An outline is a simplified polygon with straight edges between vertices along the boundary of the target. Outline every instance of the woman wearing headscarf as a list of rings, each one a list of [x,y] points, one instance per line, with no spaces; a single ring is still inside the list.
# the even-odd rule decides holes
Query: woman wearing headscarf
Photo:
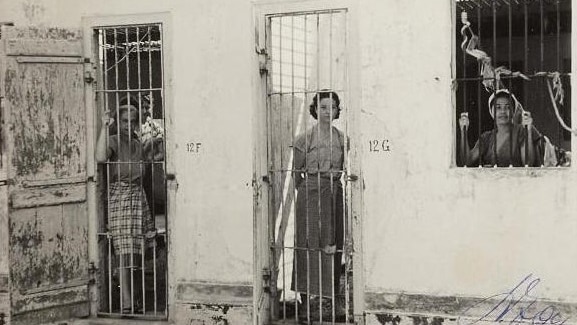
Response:
[[[514,96],[507,89],[500,89],[491,95],[488,102],[489,111],[494,121],[494,128],[481,134],[473,149],[469,149],[469,145],[466,139],[466,134],[469,124],[469,120],[466,113],[461,114],[459,121],[461,134],[465,135],[464,148],[466,162],[464,164],[468,166],[476,166],[480,164],[502,167],[520,167],[524,166],[537,167],[542,166],[542,153],[539,144],[543,139],[542,135],[533,127],[533,120],[529,112],[523,110],[521,105]],[[520,123],[514,122],[520,119]]]

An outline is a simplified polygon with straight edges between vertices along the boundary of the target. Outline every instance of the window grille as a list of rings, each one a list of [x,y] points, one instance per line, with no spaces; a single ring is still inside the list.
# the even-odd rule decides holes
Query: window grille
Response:
[[[455,77],[454,81],[456,114],[456,157],[458,166],[507,167],[549,167],[570,165],[571,131],[571,86],[570,82],[571,62],[571,0],[455,0]],[[489,99],[496,94],[494,98],[507,97],[506,92],[514,95],[520,105],[511,102],[511,123],[513,127],[507,128],[500,126],[505,117],[500,115],[493,119],[489,107]],[[471,159],[474,146],[478,149],[478,159]],[[468,127],[462,128],[463,115],[469,122]],[[524,126],[523,120],[528,121],[532,120],[532,127]],[[534,151],[531,160],[529,149]]]

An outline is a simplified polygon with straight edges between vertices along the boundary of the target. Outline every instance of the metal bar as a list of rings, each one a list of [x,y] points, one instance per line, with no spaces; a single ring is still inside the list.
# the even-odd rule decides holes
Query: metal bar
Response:
[[[142,303],[142,313],[146,314],[146,263],[145,257],[146,249],[146,236],[142,238],[141,257],[141,277],[142,287],[141,291]],[[141,42],[140,31],[140,25],[136,27],[136,53],[137,75],[137,88],[142,90],[142,81],[141,50],[140,46]],[[139,127],[142,128],[143,123],[142,119],[143,115],[143,103],[142,92],[138,91],[137,94],[139,118]],[[142,156],[140,162],[140,172],[141,176],[140,189],[142,194],[143,188],[144,173],[143,171]],[[154,164],[147,163],[153,171],[154,168]],[[151,205],[148,204],[150,214]],[[154,214],[151,214],[150,218],[154,218]],[[143,233],[149,230],[147,229],[143,229]],[[140,144],[144,147],[144,142]],[[151,88],[152,88],[152,85],[147,85]],[[152,190],[154,196],[154,187]],[[143,225],[146,224],[143,219]],[[151,207],[155,207],[153,203]],[[148,36],[146,33],[144,37]],[[151,51],[148,52],[150,56]],[[144,149],[142,152],[145,154]]]
[[[331,113],[330,117],[329,140],[329,173],[330,181],[331,207],[328,216],[332,219],[335,212],[334,201],[333,164],[332,166],[333,148],[333,111],[336,107],[333,107],[334,100],[331,92],[329,97],[331,101],[330,111]],[[333,73],[332,69],[333,57],[333,14],[332,11],[329,15],[329,89],[332,90],[333,84]],[[336,303],[335,296],[335,289],[334,287],[335,279],[334,275],[335,271],[335,259],[336,255],[332,255],[333,263],[331,263],[331,293],[332,305],[331,303],[332,322],[334,325],[335,317],[335,307]],[[336,238],[336,219],[333,227],[334,235]],[[339,217],[335,215],[335,219]]]
[[[509,69],[513,72],[512,61],[512,16],[511,5],[509,1],[508,6],[508,59]],[[509,130],[509,158],[510,162],[509,163],[509,167],[513,167],[513,126]],[[508,88],[512,93],[512,79],[508,79]],[[513,115],[516,108],[513,107]],[[514,106],[514,103],[510,103],[512,106]],[[512,120],[514,117],[512,114]]]
[[[139,88],[126,89],[122,91],[129,94],[131,93],[146,92],[158,91],[162,91],[162,88],[148,87],[143,88],[139,87]],[[98,89],[97,88],[96,93],[117,93],[118,91],[114,89],[110,90],[106,89]]]
[[[154,298],[154,315],[157,315],[158,311],[158,299],[157,280],[157,252],[156,254],[157,246],[156,241],[153,241],[153,278]]]
[[[463,99],[463,110],[466,114],[468,111],[467,90],[467,83],[463,81],[463,85],[462,90],[463,96],[462,101]],[[467,76],[467,70],[466,57],[467,55],[465,51],[462,51],[462,61],[463,73],[462,78],[466,78]],[[463,151],[465,147],[461,149]]]
[[[342,205],[343,203],[343,253],[342,253],[345,258],[345,276],[344,281],[345,293],[345,323],[349,323],[349,305],[350,303],[349,298],[348,267],[353,264],[349,262],[352,257],[353,256],[348,254],[349,248],[352,253],[352,250],[349,246],[354,238],[349,239],[348,227],[349,225],[348,219],[352,215],[345,210],[345,207],[351,207],[351,204],[346,204],[346,197],[350,191],[349,186],[345,181],[345,186],[343,190]],[[344,32],[345,64],[344,68],[345,78],[344,88],[348,91],[350,89],[349,70],[349,44],[348,40],[349,22],[347,13],[345,11],[344,16]],[[349,152],[349,122],[353,117],[353,113],[346,115],[345,122],[345,135],[346,135],[343,148],[344,152],[343,168],[346,176],[350,172],[349,163],[350,165]],[[350,102],[350,95],[345,97],[345,101],[347,102],[347,107],[351,107]]]
[[[109,312],[112,313],[112,252],[111,237],[108,233],[107,235],[108,253],[108,300]]]
[[[134,286],[135,288],[134,268],[135,256],[132,247],[133,243],[136,239],[134,235],[129,235],[131,248],[129,265],[130,283],[130,310],[133,315],[135,311],[135,293]],[[128,44],[129,40],[129,34],[128,29],[126,26],[124,30],[125,34],[125,51],[123,59],[124,59],[126,72],[126,85],[123,89],[130,89],[130,68],[129,63],[130,53],[130,49]],[[128,135],[128,143],[130,148],[133,140],[132,137],[134,125],[132,125],[131,110],[130,107],[127,112],[129,130]],[[129,179],[129,184],[132,189],[133,181],[132,177],[133,171],[133,166],[132,157],[130,157],[130,164],[128,165],[130,178]],[[131,195],[130,206],[132,212],[134,204],[142,204],[139,202],[134,202]],[[131,102],[131,97],[126,93],[128,106],[135,104]],[[139,157],[141,161],[143,157]],[[117,61],[116,64],[121,63]]]
[[[316,97],[317,109],[317,143],[320,143],[320,111],[319,109],[320,105],[320,98],[318,94],[320,86],[320,64],[321,60],[320,55],[320,16],[318,12],[316,16],[316,71],[317,75],[316,86],[317,93]],[[323,272],[322,259],[322,251],[318,250],[318,263],[319,293],[319,308],[320,324],[323,320],[322,313],[323,289],[322,284],[323,280],[322,277]],[[318,218],[317,222],[318,226],[318,245],[320,246],[322,242],[322,225],[321,194],[319,189],[317,196],[317,206],[318,210],[317,212]],[[320,189],[320,153],[317,149],[317,171],[317,188]]]
[[[544,22],[544,13],[543,0],[539,0],[540,20],[540,62],[539,67],[540,65],[540,71],[544,71],[544,27],[545,29]],[[525,165],[527,166],[529,157],[529,145],[534,145],[528,141],[531,136],[530,131],[531,133],[531,128],[527,126],[527,136],[525,139],[525,157],[526,161]],[[539,106],[543,108],[545,104],[543,100],[543,96],[539,96]],[[543,88],[543,82],[542,84],[543,79],[539,79],[540,88]],[[533,150],[534,156],[536,154]],[[555,124],[559,127],[558,123]]]
[[[306,252],[306,268],[307,276],[306,288],[307,322],[310,322],[310,274],[310,245],[309,236],[310,232],[309,227],[309,216],[308,209],[305,209],[305,222],[306,244],[307,249]],[[305,33],[304,37],[305,41],[305,53],[304,57],[305,71],[305,79],[304,88],[308,90],[308,64],[307,60],[308,56],[308,45],[307,40],[309,31],[308,30],[307,22],[308,14],[305,14],[304,19],[304,23]],[[305,177],[304,181],[305,197],[305,204],[308,208],[309,171],[305,170],[304,177]],[[309,143],[308,134],[308,119],[305,117],[305,148],[308,148]],[[305,152],[305,156],[304,154],[306,168],[308,168],[308,156]],[[306,103],[307,98],[305,94],[304,99]]]
[[[283,17],[295,16],[299,16],[304,15],[304,16],[313,15],[324,14],[332,12],[347,12],[349,11],[345,8],[334,8],[336,9],[315,10],[296,11],[292,12],[284,13],[272,14],[268,14],[264,17],[274,18]]]
[[[492,6],[493,28],[493,62],[497,63],[497,53],[496,46],[497,48],[496,37],[496,0],[492,0]],[[497,130],[496,115],[495,109],[493,112],[493,116],[494,132],[495,136],[493,138],[493,148],[494,166],[498,166],[499,162],[499,158],[497,154],[497,138],[496,134]],[[495,87],[494,91],[497,91],[499,88],[499,81],[495,79],[494,86]]]
[[[153,244],[153,277],[154,299],[154,315],[158,315],[158,295],[157,272],[156,261],[157,255],[157,251],[156,242],[154,239]],[[149,88],[153,89],[153,83],[152,74],[153,76],[152,67],[152,54],[150,50],[152,47],[152,26],[148,25],[147,28],[147,33],[149,49],[148,54],[148,84]],[[151,213],[153,218],[155,218],[155,213],[154,202],[151,203],[153,207]],[[154,94],[152,91],[149,91],[149,96],[152,103]],[[152,118],[154,118],[154,108],[152,105],[151,110]],[[153,171],[154,169],[152,164]]]
[[[300,94],[307,95],[314,94],[317,92],[314,90],[312,91],[295,91],[295,94]],[[281,93],[283,92],[273,92],[275,91],[268,93],[268,96],[279,95],[283,94]],[[342,89],[334,89],[332,90],[338,93],[343,92],[341,93],[346,93],[346,90]],[[303,77],[302,79],[304,79]],[[475,80],[477,80],[476,78]]]
[[[523,2],[524,24],[524,71],[527,72],[529,64],[528,57],[529,48],[528,47],[528,14],[527,1]],[[524,100],[523,100],[526,104],[528,97],[528,96],[527,92],[524,92]]]
[[[119,254],[119,260],[120,258],[119,267],[119,294],[120,300],[119,298],[120,306],[120,313],[123,313],[125,308],[124,303],[124,298],[123,300],[124,294],[124,288],[126,284],[125,283],[126,280],[124,274],[124,256],[121,254]]]
[[[295,41],[295,27],[294,20],[295,16],[291,16],[291,77],[292,75],[291,84],[291,113],[292,117],[291,134],[291,148],[294,148],[295,138],[295,123],[297,127],[300,121],[295,121],[295,69],[295,51],[294,47]],[[296,188],[294,180],[295,176],[292,170],[294,166],[295,157],[293,151],[293,166],[288,166],[291,171],[290,175],[293,179],[293,185],[292,192],[293,198],[292,203],[293,211],[296,211]],[[293,249],[293,270],[292,279],[294,279],[294,291],[298,292],[298,277],[294,274],[298,269],[296,253]],[[295,320],[298,320],[298,312],[299,312],[297,295],[295,293],[294,305],[295,303]],[[293,235],[293,245],[297,246],[296,237],[296,230]],[[296,225],[296,218],[293,219]]]
[[[270,67],[271,73],[266,75],[265,90],[266,95],[265,100],[266,140],[266,161],[267,175],[262,177],[270,178],[271,176],[270,172],[271,152],[272,152],[271,147],[271,112],[272,100],[268,95],[272,86],[272,79],[271,74],[275,74],[271,63]],[[266,246],[268,249],[269,255],[265,255],[265,266],[264,269],[271,269],[271,260],[270,251],[271,249],[269,245],[271,244],[270,228],[275,226],[272,222],[271,210],[272,212],[271,201],[270,179],[269,182],[265,182],[267,191],[267,223]],[[271,36],[272,32],[271,27],[273,23],[271,18],[265,17],[265,37],[266,55],[271,57],[274,53],[271,48],[272,41]],[[270,62],[266,62],[267,68]],[[264,254],[266,254],[265,251],[260,251]],[[259,311],[261,306],[259,305]],[[273,309],[269,309],[270,312]]]
[[[543,0],[539,0],[540,10],[540,71],[543,71],[544,67],[544,15]]]
[[[493,33],[493,61],[495,65],[497,61],[497,37],[496,33],[497,29],[496,24],[497,20],[496,13],[496,0],[492,0],[491,4],[492,6],[493,29],[492,31]],[[495,85],[495,88],[498,89],[498,85]]]
[[[282,252],[282,285],[283,289],[282,293],[283,297],[283,320],[286,320],[286,292],[285,275],[286,277],[285,270],[286,262],[285,257],[286,251],[283,245]]]
[[[458,81],[480,81],[491,80],[495,80],[495,78],[491,77],[490,78],[476,77],[469,77],[465,78],[458,78]],[[529,78],[541,78],[545,77],[543,74],[535,73],[531,74],[523,74]],[[519,77],[513,76],[500,76],[500,80],[505,80],[518,78]],[[572,74],[570,73],[560,73],[560,76],[564,76],[568,77]]]
[[[159,31],[160,53],[161,87],[160,93],[162,106],[161,110],[162,114],[162,126],[165,131],[163,135],[164,137],[161,145],[163,154],[161,163],[164,173],[167,169],[166,162],[167,151],[166,150],[166,136],[169,130],[166,127],[166,106],[165,93],[164,64],[163,29],[161,24],[158,25]],[[165,202],[163,214],[164,215],[165,233],[163,236],[164,243],[166,248],[164,255],[165,261],[167,258],[169,244],[166,235],[165,236],[168,226],[168,211],[166,202],[168,202],[168,194],[167,185],[163,176],[164,198],[164,202]],[[164,313],[168,314],[168,267],[163,268],[164,284]],[[151,113],[154,117],[154,106],[153,104]],[[153,246],[156,251],[156,239]],[[151,105],[153,102],[153,97],[150,97]],[[156,261],[154,261],[154,262],[156,266]]]
[[[279,98],[279,132],[280,138],[277,140],[281,143],[276,143],[277,149],[280,144],[280,163],[281,169],[284,165],[283,160],[284,144],[283,146],[284,138],[283,131],[284,127],[283,120],[284,103],[283,98],[284,93],[283,82],[284,77],[283,72],[283,26],[282,22],[283,18],[282,16],[278,18],[279,24],[279,52],[278,50],[280,64],[279,65],[279,89],[280,93]],[[275,197],[279,194],[279,210],[276,210],[275,213],[281,214],[284,206],[283,194],[284,190],[284,181],[283,174],[282,172],[278,174],[276,173],[273,175],[279,175],[280,177],[278,185],[275,185]],[[283,287],[283,298],[285,294],[284,279],[284,249],[282,249],[283,254],[281,258],[283,263],[282,268],[282,273],[283,277],[282,281]],[[283,300],[283,319],[286,319],[286,302]],[[274,296],[278,295],[277,285],[275,283],[273,290]],[[275,277],[278,273],[278,269],[275,267],[273,270]],[[275,224],[274,229],[276,232],[276,222],[279,218],[275,214]],[[274,266],[278,265],[275,259]],[[284,237],[281,242],[284,244]],[[272,237],[276,237],[275,233]]]
[[[478,135],[477,139],[479,144],[479,157],[478,166],[483,166],[484,162],[484,158],[481,153],[483,152],[483,145],[480,140],[482,132],[482,123],[481,125],[482,117],[481,92],[481,82],[477,82],[477,105],[478,117],[477,119],[478,127],[477,131]],[[477,34],[479,38],[479,48],[481,45],[482,38],[481,31],[482,31],[481,26],[482,19],[481,18],[481,5],[477,9]],[[478,70],[480,72],[482,67],[481,63],[477,60]],[[464,153],[467,155],[469,153]],[[468,139],[465,140],[468,141]]]
[[[154,315],[158,315],[158,297],[157,262],[157,250],[156,237],[153,240],[153,295],[153,309]],[[154,224],[154,228],[156,229],[156,211],[154,182],[155,176],[155,164],[150,164],[151,176],[151,182],[152,202],[149,204],[151,216]],[[152,51],[148,50],[148,86],[150,89],[154,89],[152,76],[153,74],[152,55]],[[151,120],[155,118],[154,111],[154,92],[149,90],[149,100]],[[147,33],[149,48],[151,48],[152,40],[152,26],[147,26]],[[154,161],[154,155],[155,147],[154,142],[151,142],[152,146],[151,151],[152,158],[151,161]],[[161,77],[161,88],[165,86],[162,84],[163,78]],[[163,101],[165,100],[161,90],[161,95]],[[161,69],[162,69],[163,65],[161,56]],[[162,47],[160,53],[162,56]],[[162,76],[163,71],[161,70],[161,75]],[[161,115],[164,119],[164,114]],[[162,170],[165,170],[164,165]],[[164,311],[168,310],[165,307]],[[164,107],[164,102],[162,106]]]
[[[123,292],[125,284],[123,264],[124,262],[124,257],[119,253],[120,260],[119,269],[119,280],[120,312],[122,313],[124,309],[124,305]],[[118,67],[115,62],[118,62],[118,50],[116,45],[118,44],[118,34],[116,29],[113,29],[114,37],[114,64],[113,66],[115,74],[115,90],[119,91],[119,78]],[[118,92],[115,92],[115,99],[116,103],[115,107],[116,111],[116,122],[117,136],[120,132],[119,119],[120,119],[119,108],[119,101]],[[120,143],[118,135],[116,138],[117,148],[120,148]],[[116,165],[117,169],[117,178],[120,174],[120,165]]]
[[[107,252],[108,266],[108,311],[112,313],[112,260],[112,254],[111,237],[107,233],[107,240],[108,248]],[[104,68],[101,69],[102,73],[103,85],[105,88],[108,87],[108,73],[107,66],[108,62],[107,58],[108,54],[106,50],[104,50],[103,44],[107,44],[107,31],[103,29],[99,29],[102,36],[102,43],[99,44],[102,48],[101,52],[103,57],[102,60]],[[104,163],[107,171],[106,176],[107,177],[106,184],[106,189],[107,201],[105,202],[110,202],[110,166],[108,163]],[[104,111],[108,113],[108,95],[104,95]],[[106,147],[109,148],[109,128],[106,133],[105,139]],[[107,215],[110,219],[110,205],[107,204]]]
[[[146,312],[146,296],[145,275],[145,246],[146,248],[145,241],[146,237],[144,235],[141,242],[141,249],[142,251],[140,264],[141,268],[141,282],[142,286],[141,290],[142,306],[142,313],[145,314]]]
[[[559,0],[555,0],[556,18],[556,71],[560,72],[561,68],[561,56],[560,51],[561,53],[560,44],[560,19]],[[559,123],[556,123],[558,131],[558,138],[559,136],[558,144],[559,142],[560,144],[563,139],[563,129]],[[564,114],[564,120],[567,115]]]

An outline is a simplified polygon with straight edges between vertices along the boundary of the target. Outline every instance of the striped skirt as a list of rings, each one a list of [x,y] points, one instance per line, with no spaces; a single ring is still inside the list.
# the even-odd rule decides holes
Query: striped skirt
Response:
[[[142,254],[144,246],[144,233],[154,229],[154,224],[145,195],[139,184],[131,184],[123,182],[115,182],[109,185],[108,224],[109,231],[112,235],[115,254]]]

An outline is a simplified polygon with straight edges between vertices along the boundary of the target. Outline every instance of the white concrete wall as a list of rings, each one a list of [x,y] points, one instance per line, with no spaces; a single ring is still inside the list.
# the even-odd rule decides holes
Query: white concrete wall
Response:
[[[361,7],[361,32],[363,111],[363,144],[374,138],[387,138],[392,149],[388,154],[370,153],[364,148],[363,164],[366,189],[364,195],[366,283],[369,291],[401,292],[484,297],[507,291],[532,272],[542,280],[535,293],[538,298],[577,300],[572,271],[577,267],[577,246],[572,243],[577,234],[575,194],[577,177],[574,169],[526,172],[521,170],[488,170],[451,168],[454,139],[453,108],[451,102],[451,14],[450,1],[376,1],[363,1]]]
[[[504,291],[531,272],[542,278],[538,293],[543,298],[577,301],[573,272],[577,267],[577,225],[576,174],[575,169],[540,171],[458,169],[452,167],[454,129],[451,84],[451,1],[424,1],[360,0],[360,23],[359,51],[361,63],[362,112],[362,161],[364,183],[364,238],[366,285],[368,291],[406,292],[468,296],[485,296]],[[173,22],[173,114],[176,143],[174,154],[178,179],[177,212],[172,227],[172,249],[176,257],[171,272],[175,281],[250,282],[252,269],[252,120],[253,103],[251,82],[252,28],[251,3],[247,0],[158,1],[122,0],[93,2],[72,0],[3,0],[0,4],[0,21],[14,21],[17,25],[40,24],[63,27],[79,27],[82,15],[126,14],[171,11]],[[391,152],[369,153],[368,140],[390,140]],[[199,154],[186,153],[186,142],[201,142],[202,148]]]

